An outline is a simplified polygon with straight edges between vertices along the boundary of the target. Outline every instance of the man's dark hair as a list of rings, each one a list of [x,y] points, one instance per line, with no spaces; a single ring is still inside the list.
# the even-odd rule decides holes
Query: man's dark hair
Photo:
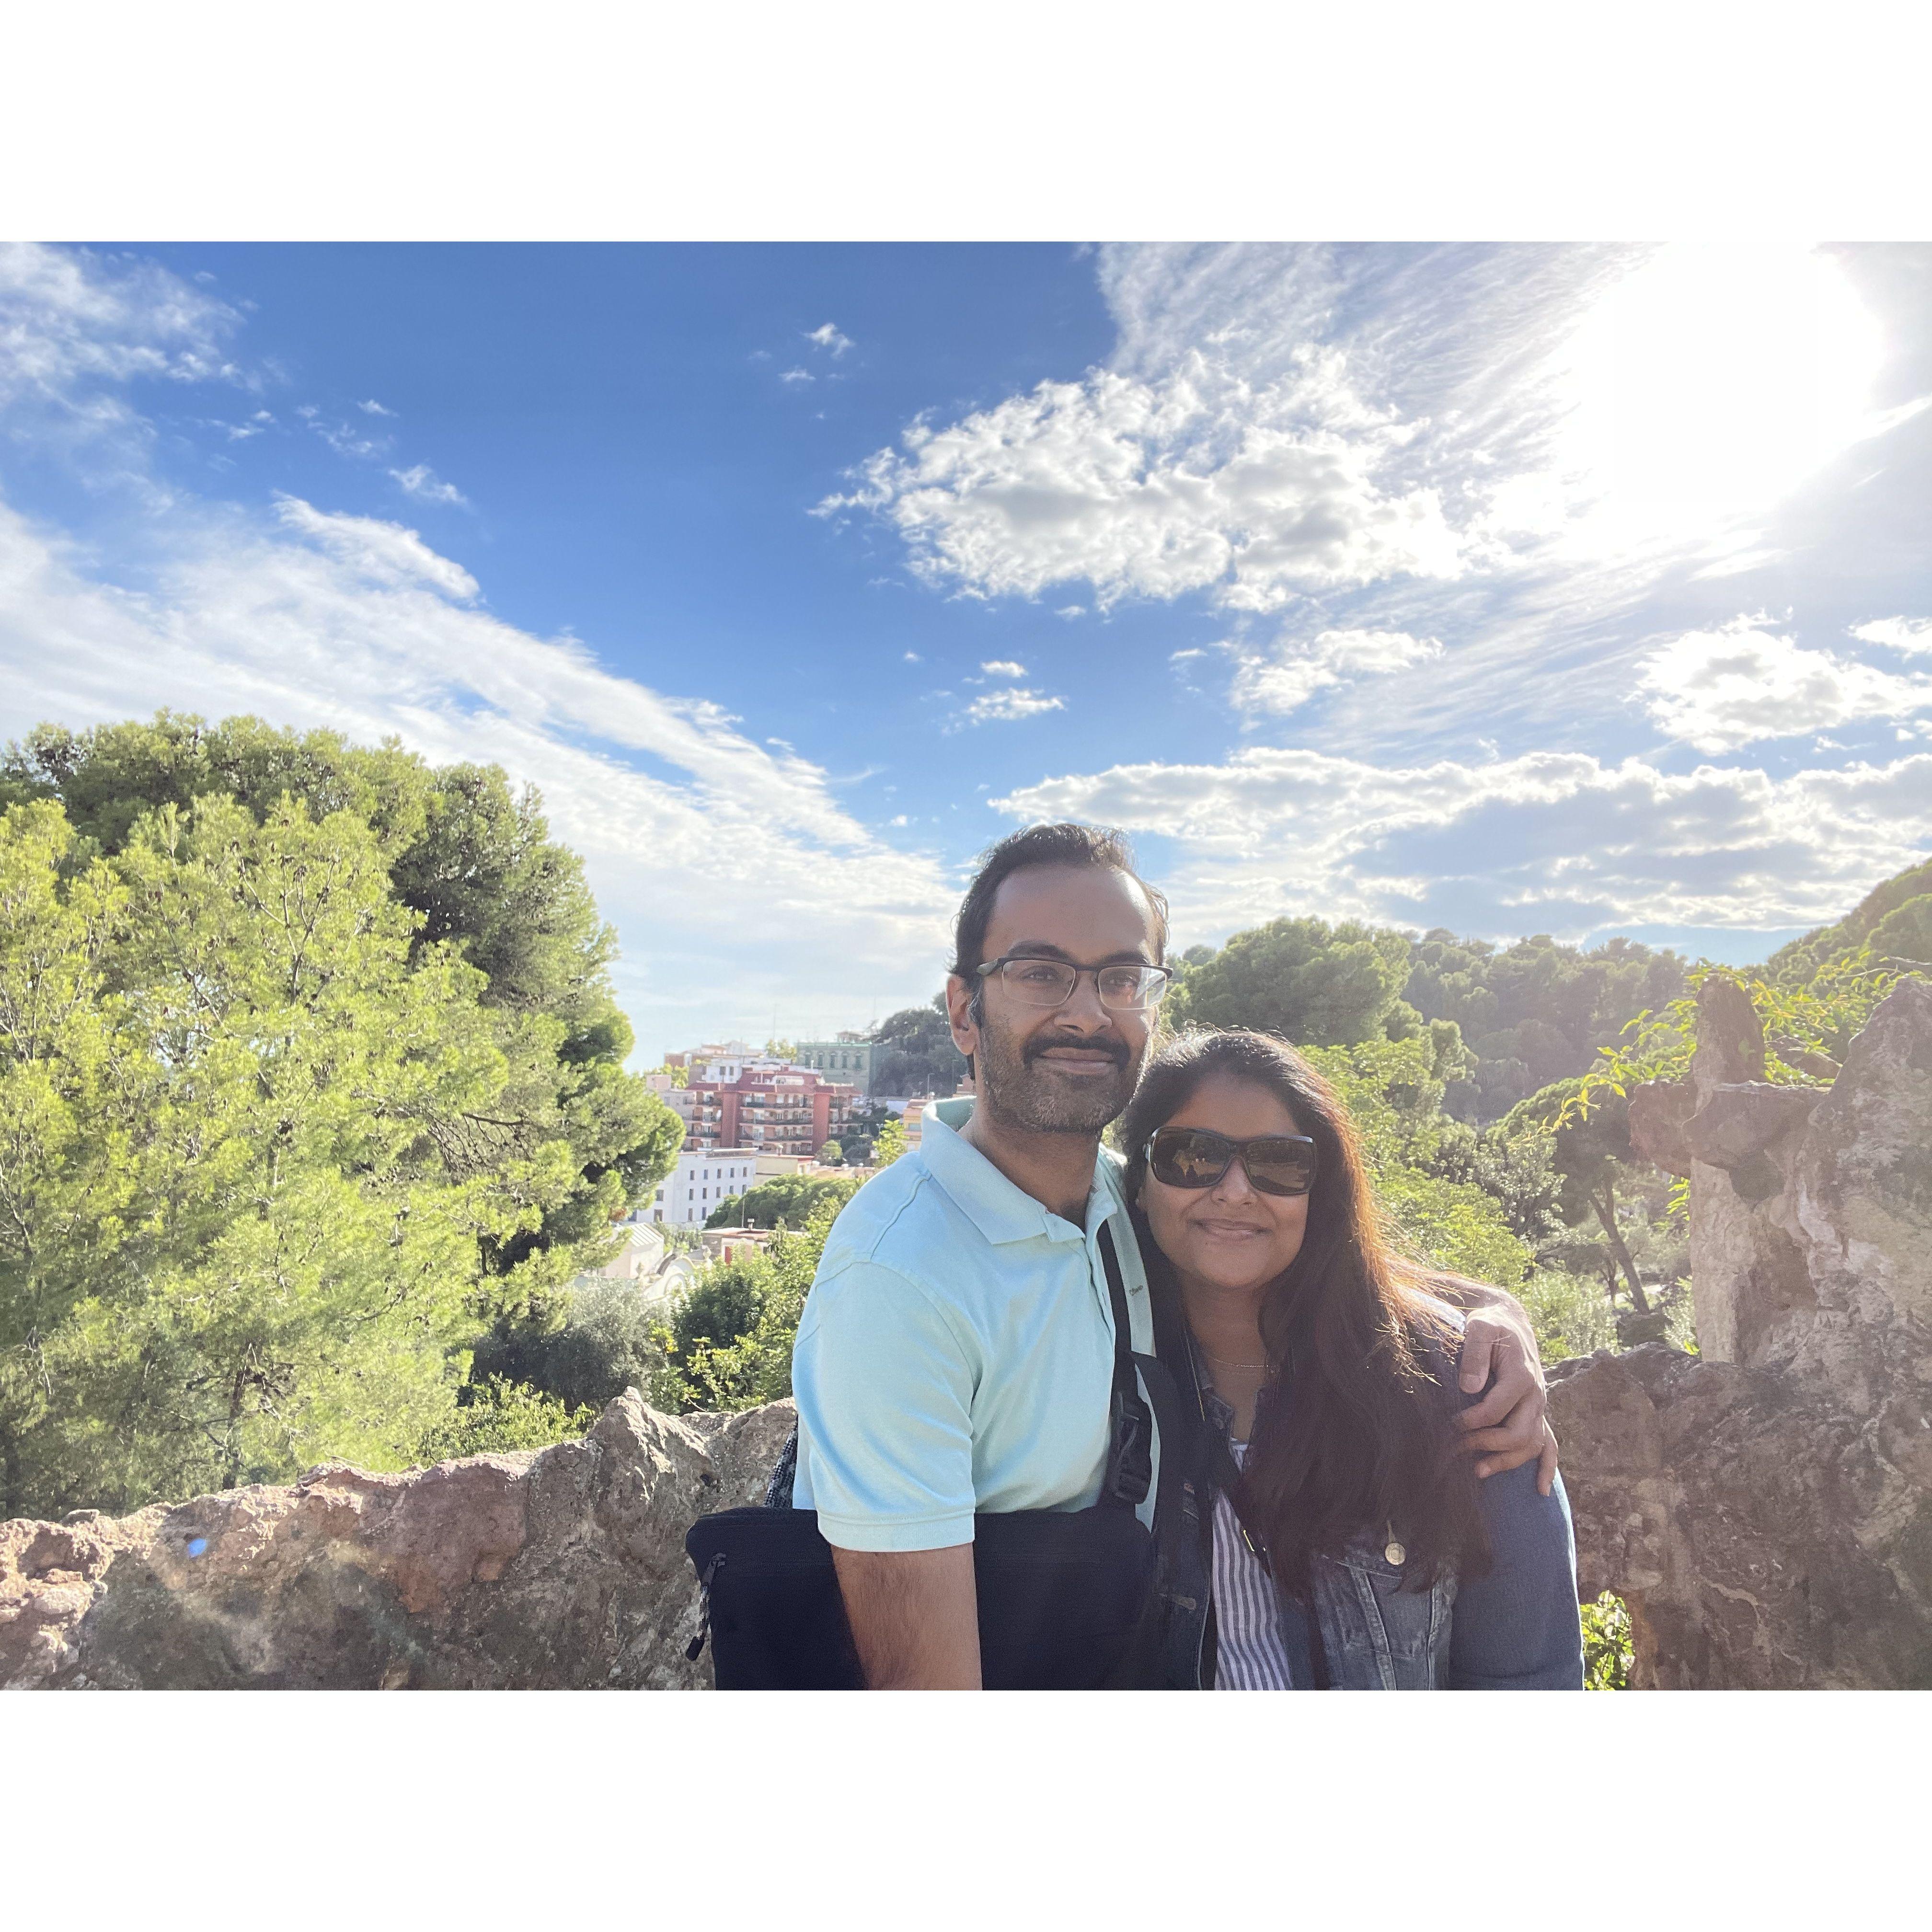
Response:
[[[1163,896],[1138,874],[1132,850],[1122,832],[1113,828],[1066,822],[1034,825],[1008,836],[985,852],[958,915],[952,974],[966,980],[978,994],[975,970],[983,961],[986,936],[997,890],[1005,879],[1018,872],[1034,867],[1100,867],[1118,871],[1132,879],[1146,896],[1152,913],[1155,963],[1162,962],[1167,936],[1167,903]]]

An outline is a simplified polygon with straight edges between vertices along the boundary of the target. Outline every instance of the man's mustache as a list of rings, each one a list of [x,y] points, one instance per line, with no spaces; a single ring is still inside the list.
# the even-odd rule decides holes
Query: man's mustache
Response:
[[[1057,1048],[1069,1048],[1089,1054],[1104,1054],[1119,1067],[1124,1070],[1132,1057],[1124,1042],[1112,1042],[1079,1035],[1051,1036],[1029,1042],[1023,1053],[1024,1061],[1030,1064],[1047,1052]]]

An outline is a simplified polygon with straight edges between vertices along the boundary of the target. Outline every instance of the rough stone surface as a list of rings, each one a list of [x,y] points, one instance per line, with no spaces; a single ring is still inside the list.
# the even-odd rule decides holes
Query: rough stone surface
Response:
[[[118,1521],[82,1510],[58,1522],[0,1523],[0,1688],[708,1688],[710,1655],[693,1664],[682,1654],[697,1626],[697,1594],[682,1540],[697,1516],[758,1498],[794,1416],[790,1402],[731,1415],[663,1417],[629,1391],[610,1405],[586,1438],[538,1451],[480,1456],[394,1475],[325,1465],[290,1487],[254,1486],[147,1509]]]
[[[1586,1598],[1612,1588],[1631,1606],[1638,1685],[1684,1688],[1932,1687],[1932,986],[1914,980],[1900,986],[1872,1016],[1828,1090],[1766,1084],[1763,1046],[1748,1004],[1733,987],[1707,981],[1700,1003],[1700,1046],[1687,1081],[1640,1088],[1631,1094],[1632,1136],[1640,1152],[1691,1180],[1691,1263],[1700,1356],[1658,1343],[1562,1365],[1552,1375],[1552,1410],[1576,1522],[1580,1585]]]

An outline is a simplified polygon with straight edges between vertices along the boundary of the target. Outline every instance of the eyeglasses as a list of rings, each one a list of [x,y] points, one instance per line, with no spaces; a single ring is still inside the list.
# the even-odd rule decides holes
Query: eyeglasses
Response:
[[[1270,1136],[1235,1140],[1204,1130],[1171,1126],[1158,1130],[1143,1150],[1151,1174],[1166,1186],[1201,1190],[1219,1184],[1238,1157],[1250,1184],[1260,1192],[1277,1196],[1298,1196],[1310,1192],[1316,1170],[1316,1143],[1305,1136]]]
[[[976,970],[982,982],[998,971],[1003,983],[1018,1003],[1041,1008],[1057,1008],[1071,998],[1082,974],[1093,975],[1101,1006],[1115,1012],[1142,1012],[1157,1006],[1167,989],[1172,975],[1167,968],[1131,963],[1087,968],[1048,958],[1027,956],[1006,956],[980,965]]]

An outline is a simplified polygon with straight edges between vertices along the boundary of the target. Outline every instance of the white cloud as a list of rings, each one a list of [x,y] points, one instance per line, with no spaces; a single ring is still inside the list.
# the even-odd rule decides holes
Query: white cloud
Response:
[[[454,486],[438,478],[428,466],[418,464],[405,470],[392,470],[389,473],[408,494],[422,501],[454,506],[465,506],[468,501]]]
[[[810,371],[801,367],[795,367],[782,372],[780,380],[788,384],[808,383],[816,380]]]
[[[1402,632],[1360,629],[1334,629],[1322,632],[1311,640],[1280,640],[1269,656],[1244,656],[1235,675],[1231,693],[1235,704],[1246,710],[1285,714],[1295,710],[1322,688],[1412,668],[1442,655],[1443,647],[1436,638],[1418,638]]]
[[[358,407],[366,413],[376,416],[393,418],[398,412],[384,406],[379,400],[371,398],[358,402]]]
[[[284,499],[277,531],[212,514],[176,530],[172,561],[160,584],[137,593],[86,575],[61,547],[0,504],[0,737],[51,718],[77,727],[170,706],[218,716],[247,711],[300,728],[325,725],[368,744],[392,733],[432,759],[493,760],[542,790],[555,834],[584,854],[601,906],[631,944],[619,981],[649,1043],[675,1044],[679,1003],[698,997],[740,1012],[792,987],[837,996],[850,989],[852,960],[863,958],[880,984],[919,988],[938,958],[953,893],[929,855],[892,852],[836,802],[824,770],[795,754],[756,744],[716,704],[665,695],[604,670],[580,644],[532,637],[490,615],[470,574],[400,526]]]
[[[1637,759],[1607,765],[1586,754],[1539,752],[1474,765],[1448,760],[1388,766],[1309,750],[1250,747],[1216,764],[1133,764],[1049,780],[994,802],[1022,822],[1069,818],[1104,822],[1174,842],[1184,856],[1162,880],[1175,902],[1178,926],[1192,939],[1218,937],[1284,913],[1364,917],[1500,934],[1585,932],[1645,924],[1767,931],[1834,919],[1874,883],[1922,857],[1932,837],[1932,754],[1774,778],[1763,772],[1710,767],[1671,775]]]
[[[853,341],[830,321],[814,330],[806,332],[805,338],[818,347],[829,350],[836,358],[842,356],[854,346]]]
[[[1292,610],[1298,636],[1327,626],[1443,640],[1440,664],[1360,693],[1342,707],[1382,736],[1518,725],[1532,743],[1592,703],[1612,711],[1628,693],[1635,650],[1613,628],[1646,598],[1692,579],[1757,574],[1816,539],[1820,506],[1846,486],[1821,466],[1910,419],[1910,407],[1872,407],[1879,329],[1864,307],[1873,274],[1798,244],[1708,250],[1631,246],[1110,246],[1096,259],[1118,334],[1106,364],[959,416],[920,418],[815,508],[821,516],[872,516],[902,539],[914,574],[954,595],[1045,596],[1064,613],[1082,608],[1054,592],[1085,589],[1102,611],[1126,597],[1199,598],[1229,613],[1244,707],[1288,711],[1346,678],[1317,656],[1258,650],[1241,626],[1248,614]],[[1638,636],[1697,620],[1673,614],[1632,625]],[[1896,384],[1911,382],[1905,339],[1895,344]],[[1870,462],[1898,461],[1902,440]]]
[[[614,674],[574,638],[538,638],[493,616],[470,572],[400,524],[279,496],[268,515],[197,500],[150,479],[127,580],[103,572],[94,548],[36,524],[0,498],[0,740],[50,718],[78,728],[170,707],[218,717],[246,711],[301,730],[324,725],[366,744],[392,734],[431,759],[493,761],[542,789],[554,834],[584,854],[598,903],[630,947],[615,976],[648,1051],[734,1026],[776,998],[848,1004],[860,980],[890,1006],[924,996],[942,956],[957,892],[932,854],[896,850],[843,808],[828,772],[784,746],[759,744],[721,706]],[[129,374],[228,380],[229,366],[212,352],[233,319],[177,278],[74,251],[11,250],[0,255],[8,412],[0,436],[50,412],[112,419],[130,476],[153,434],[112,383]]]
[[[1378,472],[1409,434],[1393,416],[1369,410],[1353,393],[1336,358],[1316,357],[1261,386],[1196,352],[1178,369],[1152,382],[1101,370],[1076,382],[1049,382],[941,430],[915,424],[898,450],[881,450],[860,468],[853,490],[820,505],[821,514],[855,506],[874,512],[898,530],[921,576],[979,594],[1036,595],[1055,584],[1087,581],[1103,608],[1131,594],[1163,598],[1206,589],[1231,609],[1271,610],[1301,590],[1367,583],[1400,574],[1454,578],[1466,568],[1462,544],[1446,522],[1435,489],[1384,485]]]
[[[1046,694],[1026,687],[1010,686],[978,694],[969,704],[960,722],[969,725],[1022,719],[1064,709],[1065,700],[1061,697]]]
[[[923,662],[921,654],[908,649],[903,654],[903,662],[912,663],[919,663]]]
[[[1078,603],[1058,608],[1054,614],[1062,619],[1070,621],[1084,616],[1087,613],[1085,607]]]
[[[124,399],[104,397],[100,387],[142,376],[190,382],[245,380],[226,352],[226,343],[242,320],[238,312],[155,265],[29,243],[0,243],[0,404],[13,404],[32,394],[107,412],[119,422],[133,419]]]
[[[1010,660],[993,660],[982,662],[980,670],[987,675],[1010,679],[1018,679],[1027,675],[1025,667],[1018,662]]]
[[[392,446],[388,437],[366,437],[346,424],[328,424],[321,419],[318,411],[306,410],[301,412],[310,420],[310,426],[339,454],[358,460],[374,460],[386,453]]]
[[[1854,628],[1850,634],[1856,639],[1909,653],[1932,654],[1932,619],[1912,619],[1898,616],[1873,621]]]
[[[1817,732],[1861,720],[1890,718],[1932,706],[1932,678],[1898,676],[1826,651],[1802,649],[1790,638],[1762,628],[1766,620],[1741,616],[1716,629],[1687,632],[1642,660],[1637,681],[1652,720],[1668,734],[1706,752],[1724,752],[1760,740]]]

